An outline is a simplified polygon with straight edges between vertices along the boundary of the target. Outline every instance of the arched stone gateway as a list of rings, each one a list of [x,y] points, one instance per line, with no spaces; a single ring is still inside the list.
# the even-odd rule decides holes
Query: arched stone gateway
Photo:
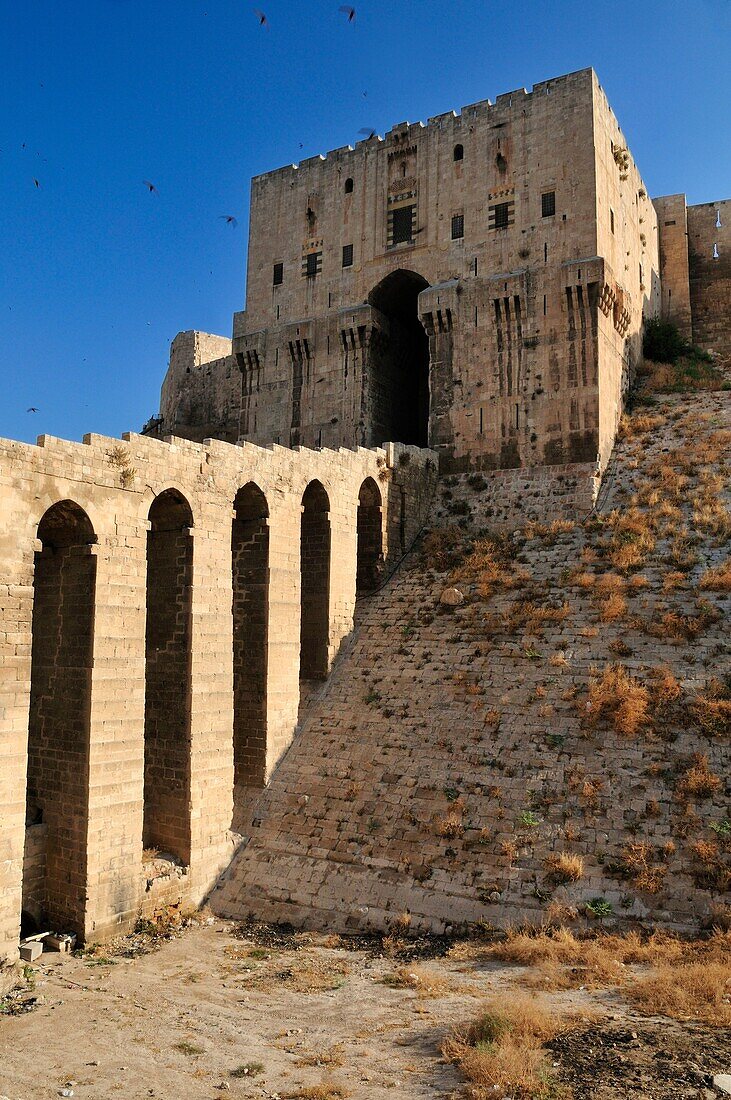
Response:
[[[97,540],[88,515],[72,500],[64,500],[47,509],[37,529],[41,548],[35,555],[33,587],[32,646],[22,917],[25,932],[38,931],[41,925],[83,932],[86,906],[89,778],[89,735],[96,564],[90,545]]]
[[[382,316],[375,315],[369,362],[369,407],[365,412],[371,427],[371,442],[377,446],[387,440],[427,447],[429,434],[429,343],[427,335],[419,319],[418,296],[429,284],[422,276],[413,271],[400,269],[385,277],[369,294],[368,303]]]

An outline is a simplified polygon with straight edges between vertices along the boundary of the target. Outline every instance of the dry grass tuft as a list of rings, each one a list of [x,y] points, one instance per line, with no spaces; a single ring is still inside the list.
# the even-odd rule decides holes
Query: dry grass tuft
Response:
[[[631,676],[621,664],[616,664],[606,668],[602,674],[593,676],[589,686],[589,696],[584,723],[590,728],[594,728],[600,724],[609,724],[619,733],[626,736],[633,736],[648,722],[649,696],[647,689]]]
[[[699,579],[699,588],[706,590],[722,592],[731,592],[731,558],[727,558],[725,562],[713,568],[706,570]]]
[[[487,1002],[482,1012],[470,1025],[454,1031],[443,1044],[442,1051],[446,1058],[457,1065],[471,1085],[470,1096],[475,1100],[509,1095],[517,1100],[553,1100],[565,1094],[551,1073],[550,1064],[543,1050],[543,1044],[577,1022],[577,1018],[559,1017],[553,1008],[545,1007],[535,999],[516,998],[509,1001],[503,998]]]
[[[623,596],[616,592],[609,594],[600,601],[599,610],[599,619],[603,622],[609,623],[618,621],[626,616],[627,610],[627,603]]]
[[[654,1016],[659,1014],[679,1019],[690,1019],[721,1027],[731,1026],[731,958],[714,961],[687,962],[679,966],[662,966],[630,987],[627,994],[632,1004],[641,1011]]]
[[[477,540],[459,568],[453,575],[454,582],[471,581],[476,583],[478,593],[483,599],[487,599],[497,591],[513,589],[522,586],[529,578],[526,572],[517,568],[512,559],[514,548],[506,537],[496,536]]]
[[[346,1089],[342,1086],[331,1082],[325,1082],[312,1086],[299,1086],[296,1091],[284,1094],[284,1100],[343,1100],[351,1095],[350,1091]]]
[[[549,855],[544,862],[553,881],[560,883],[575,882],[580,880],[584,874],[584,862],[582,856],[563,852]]]
[[[694,753],[692,765],[687,769],[678,782],[677,789],[680,795],[685,798],[693,797],[702,799],[709,798],[722,787],[722,780],[710,770],[707,756],[700,753]]]
[[[416,965],[404,965],[385,975],[382,980],[384,984],[394,989],[406,989],[415,991],[422,997],[442,997],[460,990],[459,986],[447,978]]]
[[[622,417],[618,432],[618,439],[631,440],[655,431],[666,424],[666,419],[663,415],[644,413],[640,413],[630,416],[626,415]]]
[[[705,693],[699,693],[695,695],[690,704],[690,712],[697,724],[706,735],[716,738],[731,736],[731,689],[717,680],[713,680],[708,686]]]
[[[644,842],[632,842],[625,845],[622,852],[621,870],[630,879],[637,890],[652,894],[658,894],[663,886],[667,868],[663,862],[654,862],[655,849],[650,845]]]
[[[453,525],[447,527],[430,530],[425,536],[421,546],[421,559],[424,567],[440,572],[444,572],[455,568],[462,559],[466,548],[465,533],[458,527]]]

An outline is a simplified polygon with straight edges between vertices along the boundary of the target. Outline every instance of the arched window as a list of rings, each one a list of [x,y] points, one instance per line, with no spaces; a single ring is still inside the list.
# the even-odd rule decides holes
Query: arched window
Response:
[[[458,143],[454,146],[453,155],[453,159],[455,162],[463,160],[464,156],[464,152],[463,145]]]
[[[147,537],[147,589],[143,846],[170,853],[186,865],[190,862],[190,764],[191,652],[192,515],[188,502],[176,489],[168,489],[155,498],[148,513],[150,527]]]
[[[353,193],[354,187],[354,182],[352,178],[348,177],[345,181],[344,190],[347,195]]]
[[[96,558],[89,548],[96,540],[90,518],[75,502],[66,499],[48,508],[37,529],[41,548],[34,561],[31,674],[22,914],[23,933],[28,934],[50,927],[71,930],[84,935],[87,881],[87,846],[91,680],[96,573]]]

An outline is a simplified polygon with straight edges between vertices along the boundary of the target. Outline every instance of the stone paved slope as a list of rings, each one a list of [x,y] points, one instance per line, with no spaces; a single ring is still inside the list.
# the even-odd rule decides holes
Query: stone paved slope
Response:
[[[731,527],[728,480],[731,457],[731,393],[673,396],[633,417],[615,456],[614,473],[602,492],[600,519],[578,527],[568,523],[530,530],[517,547],[482,545],[465,562],[446,569],[465,552],[450,547],[456,528],[429,536],[421,559],[416,551],[384,590],[361,604],[361,625],[285,759],[252,808],[244,840],[212,898],[214,911],[341,929],[406,923],[438,930],[478,919],[498,924],[555,917],[648,918],[681,927],[720,915],[731,900],[731,832],[729,580],[706,571],[728,561]],[[453,583],[464,594],[464,604],[451,609],[439,597]]]

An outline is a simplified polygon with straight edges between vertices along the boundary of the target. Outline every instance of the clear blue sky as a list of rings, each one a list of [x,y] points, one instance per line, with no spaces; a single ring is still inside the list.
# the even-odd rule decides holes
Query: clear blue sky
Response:
[[[596,68],[652,195],[685,191],[691,204],[731,196],[731,3],[727,0],[614,0],[611,4],[572,0],[456,0],[355,0],[358,15],[351,25],[338,10],[340,0],[257,0],[269,18],[269,28],[259,27],[252,4],[238,0],[0,0],[0,351],[3,374],[0,404],[0,435],[31,441],[41,432],[78,440],[87,430],[117,436],[155,414],[170,341],[178,330],[194,328],[229,335],[232,312],[243,307],[249,180],[252,175],[356,140],[361,126],[383,130],[591,65]],[[236,230],[219,217],[230,213],[239,218]],[[147,192],[144,179],[152,180],[160,194]]]

